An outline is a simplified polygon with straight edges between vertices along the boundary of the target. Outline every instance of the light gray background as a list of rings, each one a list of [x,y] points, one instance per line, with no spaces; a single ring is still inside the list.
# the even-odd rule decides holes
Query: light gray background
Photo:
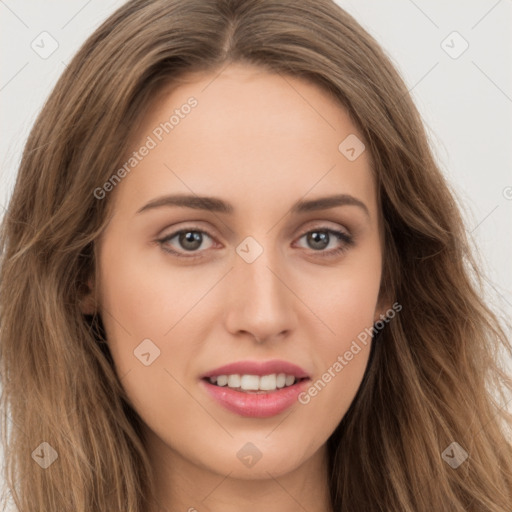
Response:
[[[403,76],[425,121],[438,162],[454,188],[465,213],[468,230],[478,251],[488,282],[486,296],[491,306],[501,315],[510,318],[512,311],[512,154],[512,40],[511,36],[512,0],[428,0],[338,0],[383,46]],[[55,0],[44,2],[33,0],[0,0],[0,57],[1,61],[0,96],[0,215],[2,215],[13,187],[22,149],[35,118],[62,71],[83,42],[110,13],[123,4],[125,0]],[[48,50],[50,41],[39,35],[45,30],[58,42],[58,48],[47,58],[41,58],[31,47],[32,43]],[[465,40],[469,46],[465,52],[453,59],[465,46]],[[451,35],[455,30],[461,36]]]

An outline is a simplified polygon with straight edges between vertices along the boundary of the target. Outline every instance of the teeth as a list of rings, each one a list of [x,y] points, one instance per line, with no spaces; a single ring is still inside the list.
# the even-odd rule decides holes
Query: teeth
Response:
[[[228,378],[228,387],[235,388],[236,388],[240,387],[241,381],[240,375],[236,374],[234,375],[229,375]]]
[[[212,377],[209,377],[209,382],[222,387],[226,386],[230,388],[245,391],[274,391],[274,390],[293,385],[296,381],[295,376],[282,373],[278,374],[272,374],[260,376],[254,375],[241,375],[237,374],[227,375],[220,375]]]
[[[215,383],[219,386],[226,386],[228,383],[228,377],[225,375],[221,375],[217,377],[217,383]]]
[[[259,389],[259,385],[260,379],[258,376],[254,375],[242,375],[240,379],[240,386],[242,390],[252,390],[256,391]]]
[[[276,380],[277,378],[275,374],[273,374],[269,375],[261,376],[259,380],[259,389],[262,390],[272,390],[276,389]],[[293,376],[291,380],[294,380]]]
[[[286,386],[290,386],[294,383],[295,379],[295,377],[290,375],[287,375],[285,379],[285,384]]]

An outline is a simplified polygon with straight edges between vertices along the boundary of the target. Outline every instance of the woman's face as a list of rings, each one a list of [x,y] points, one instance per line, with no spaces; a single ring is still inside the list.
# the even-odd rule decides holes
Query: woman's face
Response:
[[[102,317],[116,370],[132,404],[146,425],[150,452],[171,463],[178,460],[215,473],[243,478],[264,478],[286,474],[325,454],[325,443],[346,412],[362,380],[369,354],[369,337],[365,333],[387,308],[378,301],[382,259],[376,192],[362,138],[344,110],[319,88],[302,80],[240,65],[231,65],[220,74],[198,75],[158,96],[137,129],[124,173],[113,170],[122,181],[106,187],[106,200],[113,200],[114,214],[99,242],[98,309]]]

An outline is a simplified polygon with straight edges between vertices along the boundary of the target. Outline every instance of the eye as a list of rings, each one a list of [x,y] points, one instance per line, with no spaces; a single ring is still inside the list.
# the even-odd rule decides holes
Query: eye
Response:
[[[178,244],[178,250],[186,252],[198,252],[198,249],[201,248],[205,238],[212,239],[210,235],[204,231],[190,227],[191,228],[186,228],[173,233],[157,241],[161,245],[162,249],[174,255],[181,257],[191,257],[168,247],[170,246],[177,247],[170,242],[176,238],[176,244]],[[197,255],[191,254],[192,258]]]
[[[172,233],[157,241],[163,250],[176,256],[190,258],[200,257],[200,248],[206,249],[210,248],[215,244],[211,243],[208,247],[202,247],[206,239],[213,240],[213,237],[203,230],[193,227],[188,227]],[[340,254],[345,251],[354,244],[353,236],[345,232],[325,227],[321,227],[309,231],[302,235],[299,240],[305,238],[308,245],[313,251],[324,257],[333,257]],[[330,250],[325,250],[327,247],[334,245]]]
[[[313,251],[322,253],[321,256],[329,257],[338,255],[345,251],[350,247],[354,245],[354,240],[352,236],[344,232],[324,227],[320,227],[309,231],[300,237],[300,239],[306,238],[306,242]],[[335,246],[330,250],[325,250],[330,244]]]

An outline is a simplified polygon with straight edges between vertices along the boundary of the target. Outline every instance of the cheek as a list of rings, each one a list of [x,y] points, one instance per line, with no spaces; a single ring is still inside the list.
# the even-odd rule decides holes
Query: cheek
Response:
[[[190,362],[197,359],[197,346],[193,343],[184,343],[187,339],[195,337],[187,322],[194,314],[193,306],[209,287],[199,285],[191,272],[184,272],[178,268],[165,267],[165,259],[148,263],[148,255],[127,247],[117,250],[121,245],[112,237],[104,247],[100,264],[101,290],[100,296],[102,316],[106,331],[108,343],[119,378],[132,406],[148,424],[157,425],[165,418],[166,428],[173,432],[182,428],[183,416],[174,413],[179,410],[188,415],[196,404],[184,389],[182,373],[187,371]],[[158,251],[154,247],[151,254]]]
[[[378,244],[368,244],[366,248],[350,255],[340,265],[339,269],[328,274],[314,289],[308,296],[312,309],[319,312],[325,323],[329,328],[322,338],[322,347],[327,354],[347,349],[346,344],[350,345],[350,340],[354,339],[365,329],[373,325],[379,293],[381,277],[381,255]]]
[[[219,278],[216,272],[211,271],[202,275],[192,267],[182,267],[170,265],[165,254],[157,247],[134,248],[122,243],[122,237],[112,235],[102,249],[100,263],[100,305],[110,350],[120,377],[131,371],[129,380],[135,382],[140,379],[142,384],[135,391],[141,388],[163,389],[173,385],[166,370],[173,374],[185,371],[195,359],[201,344],[194,341],[206,338],[211,313],[207,293]],[[138,356],[149,351],[151,361],[158,354],[149,367],[152,371],[147,370]],[[164,383],[154,375],[164,373]]]
[[[161,356],[163,335],[172,325],[173,319],[164,313],[165,305],[173,301],[173,288],[167,290],[167,295],[163,296],[165,288],[158,279],[158,273],[144,261],[141,254],[129,247],[115,234],[111,234],[102,247],[100,262],[100,306],[108,343],[120,379],[131,371],[130,381],[137,378],[136,373],[145,367],[138,356],[150,352],[150,360],[158,356],[149,368],[154,368]],[[139,354],[138,347],[146,347],[144,351]]]
[[[345,413],[356,394],[365,372],[371,347],[372,333],[381,275],[380,253],[377,245],[375,251],[368,251],[359,257],[348,260],[340,268],[338,279],[327,280],[315,289],[315,294],[308,296],[312,310],[322,312],[320,316],[326,327],[322,329],[323,335],[315,337],[315,347],[313,356],[317,361],[317,366],[320,370],[300,401],[306,407],[310,407],[311,411],[323,415],[333,429]]]
[[[104,319],[112,341],[129,338],[134,342],[147,338],[163,339],[168,332],[180,321],[208,289],[208,282],[202,281],[190,268],[182,268],[167,264],[165,256],[158,247],[134,248],[117,244],[113,235],[109,243],[104,247],[101,260],[100,271],[101,292],[100,296],[101,306],[105,311]]]
[[[318,375],[310,384],[299,397],[299,402],[304,409],[307,416],[319,419],[322,421],[306,421],[304,425],[312,436],[320,434],[323,438],[327,438],[335,429],[347,411],[360,386],[368,360],[371,340],[368,340],[367,345],[358,342],[358,346],[354,345],[348,351],[351,355],[350,360],[346,357],[347,351],[335,356],[323,374]]]
[[[305,407],[311,417],[322,418],[322,428],[315,422],[304,423],[311,435],[318,434],[319,429],[327,437],[336,427],[346,413],[360,386],[367,366],[372,340],[373,316],[376,294],[358,292],[357,297],[347,289],[346,298],[339,297],[336,309],[326,320],[334,332],[319,336],[312,359],[317,361],[316,367],[318,371],[307,388],[299,397],[299,403]]]

